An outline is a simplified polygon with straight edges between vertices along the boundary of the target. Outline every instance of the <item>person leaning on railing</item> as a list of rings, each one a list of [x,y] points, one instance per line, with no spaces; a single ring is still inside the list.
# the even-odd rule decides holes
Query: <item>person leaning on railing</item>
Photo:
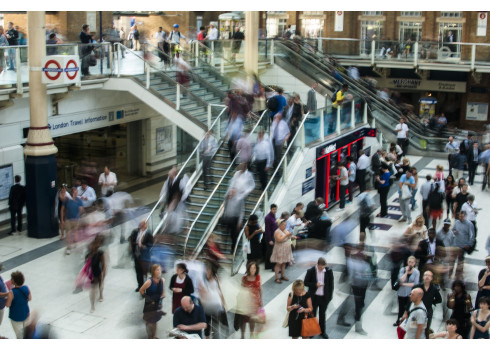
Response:
[[[90,54],[93,49],[93,45],[86,45],[91,43],[90,27],[87,23],[82,26],[82,30],[79,35],[81,43],[85,45],[81,45],[80,53],[81,55],[81,67],[82,75],[86,76],[90,76],[89,70],[90,58]]]

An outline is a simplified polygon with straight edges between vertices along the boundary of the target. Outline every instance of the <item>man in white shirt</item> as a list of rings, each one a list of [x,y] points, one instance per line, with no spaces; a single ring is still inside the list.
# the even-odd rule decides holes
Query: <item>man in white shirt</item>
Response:
[[[320,257],[316,265],[307,270],[304,281],[304,283],[307,287],[312,300],[313,312],[314,316],[317,316],[317,311],[319,308],[319,315],[318,313],[320,327],[322,332],[321,336],[325,339],[329,339],[325,329],[325,314],[329,303],[332,299],[334,286],[334,282],[333,271],[329,268],[327,266],[326,260],[322,257]]]
[[[267,184],[267,172],[272,165],[274,159],[273,154],[274,151],[271,143],[267,135],[264,135],[264,130],[260,129],[258,133],[258,137],[253,152],[253,156],[255,160],[255,168],[258,173],[261,184],[261,189],[264,190]]]
[[[206,39],[211,41],[212,40],[217,40],[218,38],[218,31],[214,24],[210,24],[210,28],[207,36]]]
[[[396,125],[395,130],[397,133],[397,144],[402,148],[404,157],[407,154],[408,142],[408,133],[409,129],[407,123],[406,125],[405,120],[402,116],[400,119],[400,123]]]
[[[362,153],[358,160],[357,165],[357,178],[358,180],[360,193],[364,192],[366,188],[366,179],[365,181],[366,171],[368,167],[369,167],[371,162],[369,157],[367,156],[365,151],[362,151]]]
[[[351,156],[347,156],[347,162],[349,166],[348,169],[348,174],[349,182],[348,186],[349,198],[349,202],[353,202],[353,195],[356,178],[357,169],[356,165]]]
[[[274,160],[276,166],[281,159],[283,147],[288,140],[290,135],[290,130],[286,122],[282,118],[282,113],[278,113],[274,116],[274,120],[271,126],[271,131],[272,141],[274,148]]]
[[[429,216],[427,211],[427,207],[429,204],[429,195],[431,191],[432,191],[434,187],[434,183],[432,181],[432,176],[428,174],[427,176],[426,174],[426,182],[420,186],[420,187],[419,191],[422,196],[422,214],[426,223],[428,223]]]
[[[478,208],[477,203],[473,200],[475,200],[475,196],[471,194],[467,197],[467,202],[462,205],[461,211],[467,212],[466,213],[466,219],[473,223],[475,234],[475,239],[476,241],[477,232],[477,228],[476,221],[478,213]]]
[[[84,209],[85,208],[90,207],[96,199],[96,195],[95,191],[92,187],[88,186],[86,179],[82,179],[81,184],[82,185],[77,188],[78,192],[78,196],[82,201]]]
[[[349,183],[348,172],[344,165],[343,164],[339,162],[337,165],[339,172],[340,170],[339,179],[340,183],[339,190],[339,196],[340,204],[338,209],[337,207],[337,211],[339,211],[344,210],[345,206],[345,196],[347,188]]]
[[[163,48],[164,43],[165,39],[166,41],[167,35],[165,31],[164,32],[162,27],[159,27],[159,28],[158,32],[156,32],[154,37],[157,44],[157,46],[159,50],[158,55],[160,59],[160,61],[163,61],[164,59],[164,46]]]
[[[101,187],[101,190],[102,196],[111,196],[114,191],[114,189],[117,184],[117,179],[116,174],[110,171],[107,165],[104,168],[104,172],[100,174],[98,183]]]
[[[448,140],[448,142],[445,147],[445,151],[448,153],[449,173],[450,174],[452,174],[452,170],[451,163],[452,156],[459,153],[459,146],[458,142],[454,141],[454,140],[453,136],[450,136]]]

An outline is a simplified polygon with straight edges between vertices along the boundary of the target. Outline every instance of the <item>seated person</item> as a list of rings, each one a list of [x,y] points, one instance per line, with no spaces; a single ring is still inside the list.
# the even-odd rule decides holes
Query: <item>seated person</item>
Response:
[[[173,318],[173,326],[186,333],[191,334],[198,334],[202,339],[202,330],[207,327],[205,314],[203,309],[200,305],[195,305],[191,298],[188,296],[184,296],[181,301],[181,307],[176,309]]]
[[[308,227],[308,237],[311,238],[325,239],[328,241],[329,239],[329,234],[331,225],[332,227],[332,222],[331,218],[329,218],[326,210],[324,210],[319,218],[314,224],[310,224]]]

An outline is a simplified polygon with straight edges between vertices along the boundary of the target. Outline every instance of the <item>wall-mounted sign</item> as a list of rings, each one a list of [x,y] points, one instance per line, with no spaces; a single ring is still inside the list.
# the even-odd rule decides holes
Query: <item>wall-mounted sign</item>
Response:
[[[315,189],[315,181],[316,179],[314,177],[307,180],[302,183],[302,195],[304,195],[309,192]]]
[[[483,121],[487,121],[488,115],[488,103],[472,102],[467,102],[466,116],[466,120]]]
[[[72,84],[80,81],[81,74],[80,73],[79,56],[73,55],[51,55],[42,58],[42,84],[50,84],[54,83],[59,84]]]
[[[344,15],[344,11],[337,11],[335,12],[335,16],[334,31],[337,32],[342,32],[343,30]]]
[[[477,36],[486,36],[487,28],[487,21],[488,13],[486,12],[480,12],[478,13],[477,30]]]
[[[312,168],[313,167],[310,167],[306,169],[306,171],[305,178],[307,179],[311,177],[313,173]]]
[[[172,126],[165,126],[167,127],[157,128],[156,131],[156,153],[169,152],[172,148]]]
[[[387,79],[378,79],[378,85],[384,87],[391,89],[410,90],[437,91],[455,92],[466,93],[466,82],[441,81],[433,80],[410,79],[404,78],[389,78]]]
[[[5,200],[9,198],[10,189],[13,185],[14,184],[13,173],[13,164],[8,164],[10,165],[6,165],[0,166],[0,200]]]

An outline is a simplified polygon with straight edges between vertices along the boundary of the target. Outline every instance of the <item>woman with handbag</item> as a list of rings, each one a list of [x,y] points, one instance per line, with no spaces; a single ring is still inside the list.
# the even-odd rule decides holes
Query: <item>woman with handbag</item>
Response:
[[[470,311],[472,307],[471,296],[466,292],[466,288],[464,282],[460,280],[455,280],[452,285],[452,293],[448,296],[447,303],[447,307],[453,311],[450,318],[458,320],[459,326],[457,332],[458,334],[462,335],[464,339],[468,339],[468,337],[471,325],[470,318],[471,316]]]
[[[170,282],[169,288],[173,291],[172,302],[172,313],[174,313],[177,308],[181,306],[181,299],[185,296],[190,296],[194,291],[193,283],[191,279],[188,275],[188,269],[184,263],[178,263],[176,269],[177,273],[172,276]]]
[[[289,294],[287,302],[287,310],[289,313],[288,318],[289,336],[295,339],[299,338],[302,334],[302,328],[303,320],[307,314],[312,312],[313,308],[312,305],[312,301],[309,293],[305,291],[304,284],[303,280],[297,280],[293,282],[292,289],[292,293]],[[304,339],[310,337],[301,337]]]
[[[416,264],[416,259],[414,256],[410,256],[407,261],[407,266],[400,269],[398,276],[398,281],[395,283],[399,285],[398,286],[397,294],[398,298],[398,317],[393,326],[397,327],[400,325],[403,314],[409,309],[410,303],[410,294],[414,286],[419,283],[420,272],[418,270],[415,266]]]
[[[151,277],[143,285],[138,292],[145,298],[145,303],[143,311],[143,319],[145,320],[147,333],[149,339],[157,339],[156,335],[157,323],[165,313],[161,310],[162,304],[162,300],[165,296],[164,285],[165,281],[162,277],[162,271],[160,265],[156,264],[153,264],[150,269]]]
[[[248,315],[240,315],[240,319],[241,339],[245,339],[245,333],[246,323],[249,323],[250,331],[250,338],[254,338],[255,323],[258,319],[259,312],[263,305],[262,300],[262,290],[260,277],[259,272],[259,268],[255,261],[248,261],[246,268],[246,275],[242,277],[241,287],[246,289],[251,297],[250,301],[252,302],[248,306]]]

